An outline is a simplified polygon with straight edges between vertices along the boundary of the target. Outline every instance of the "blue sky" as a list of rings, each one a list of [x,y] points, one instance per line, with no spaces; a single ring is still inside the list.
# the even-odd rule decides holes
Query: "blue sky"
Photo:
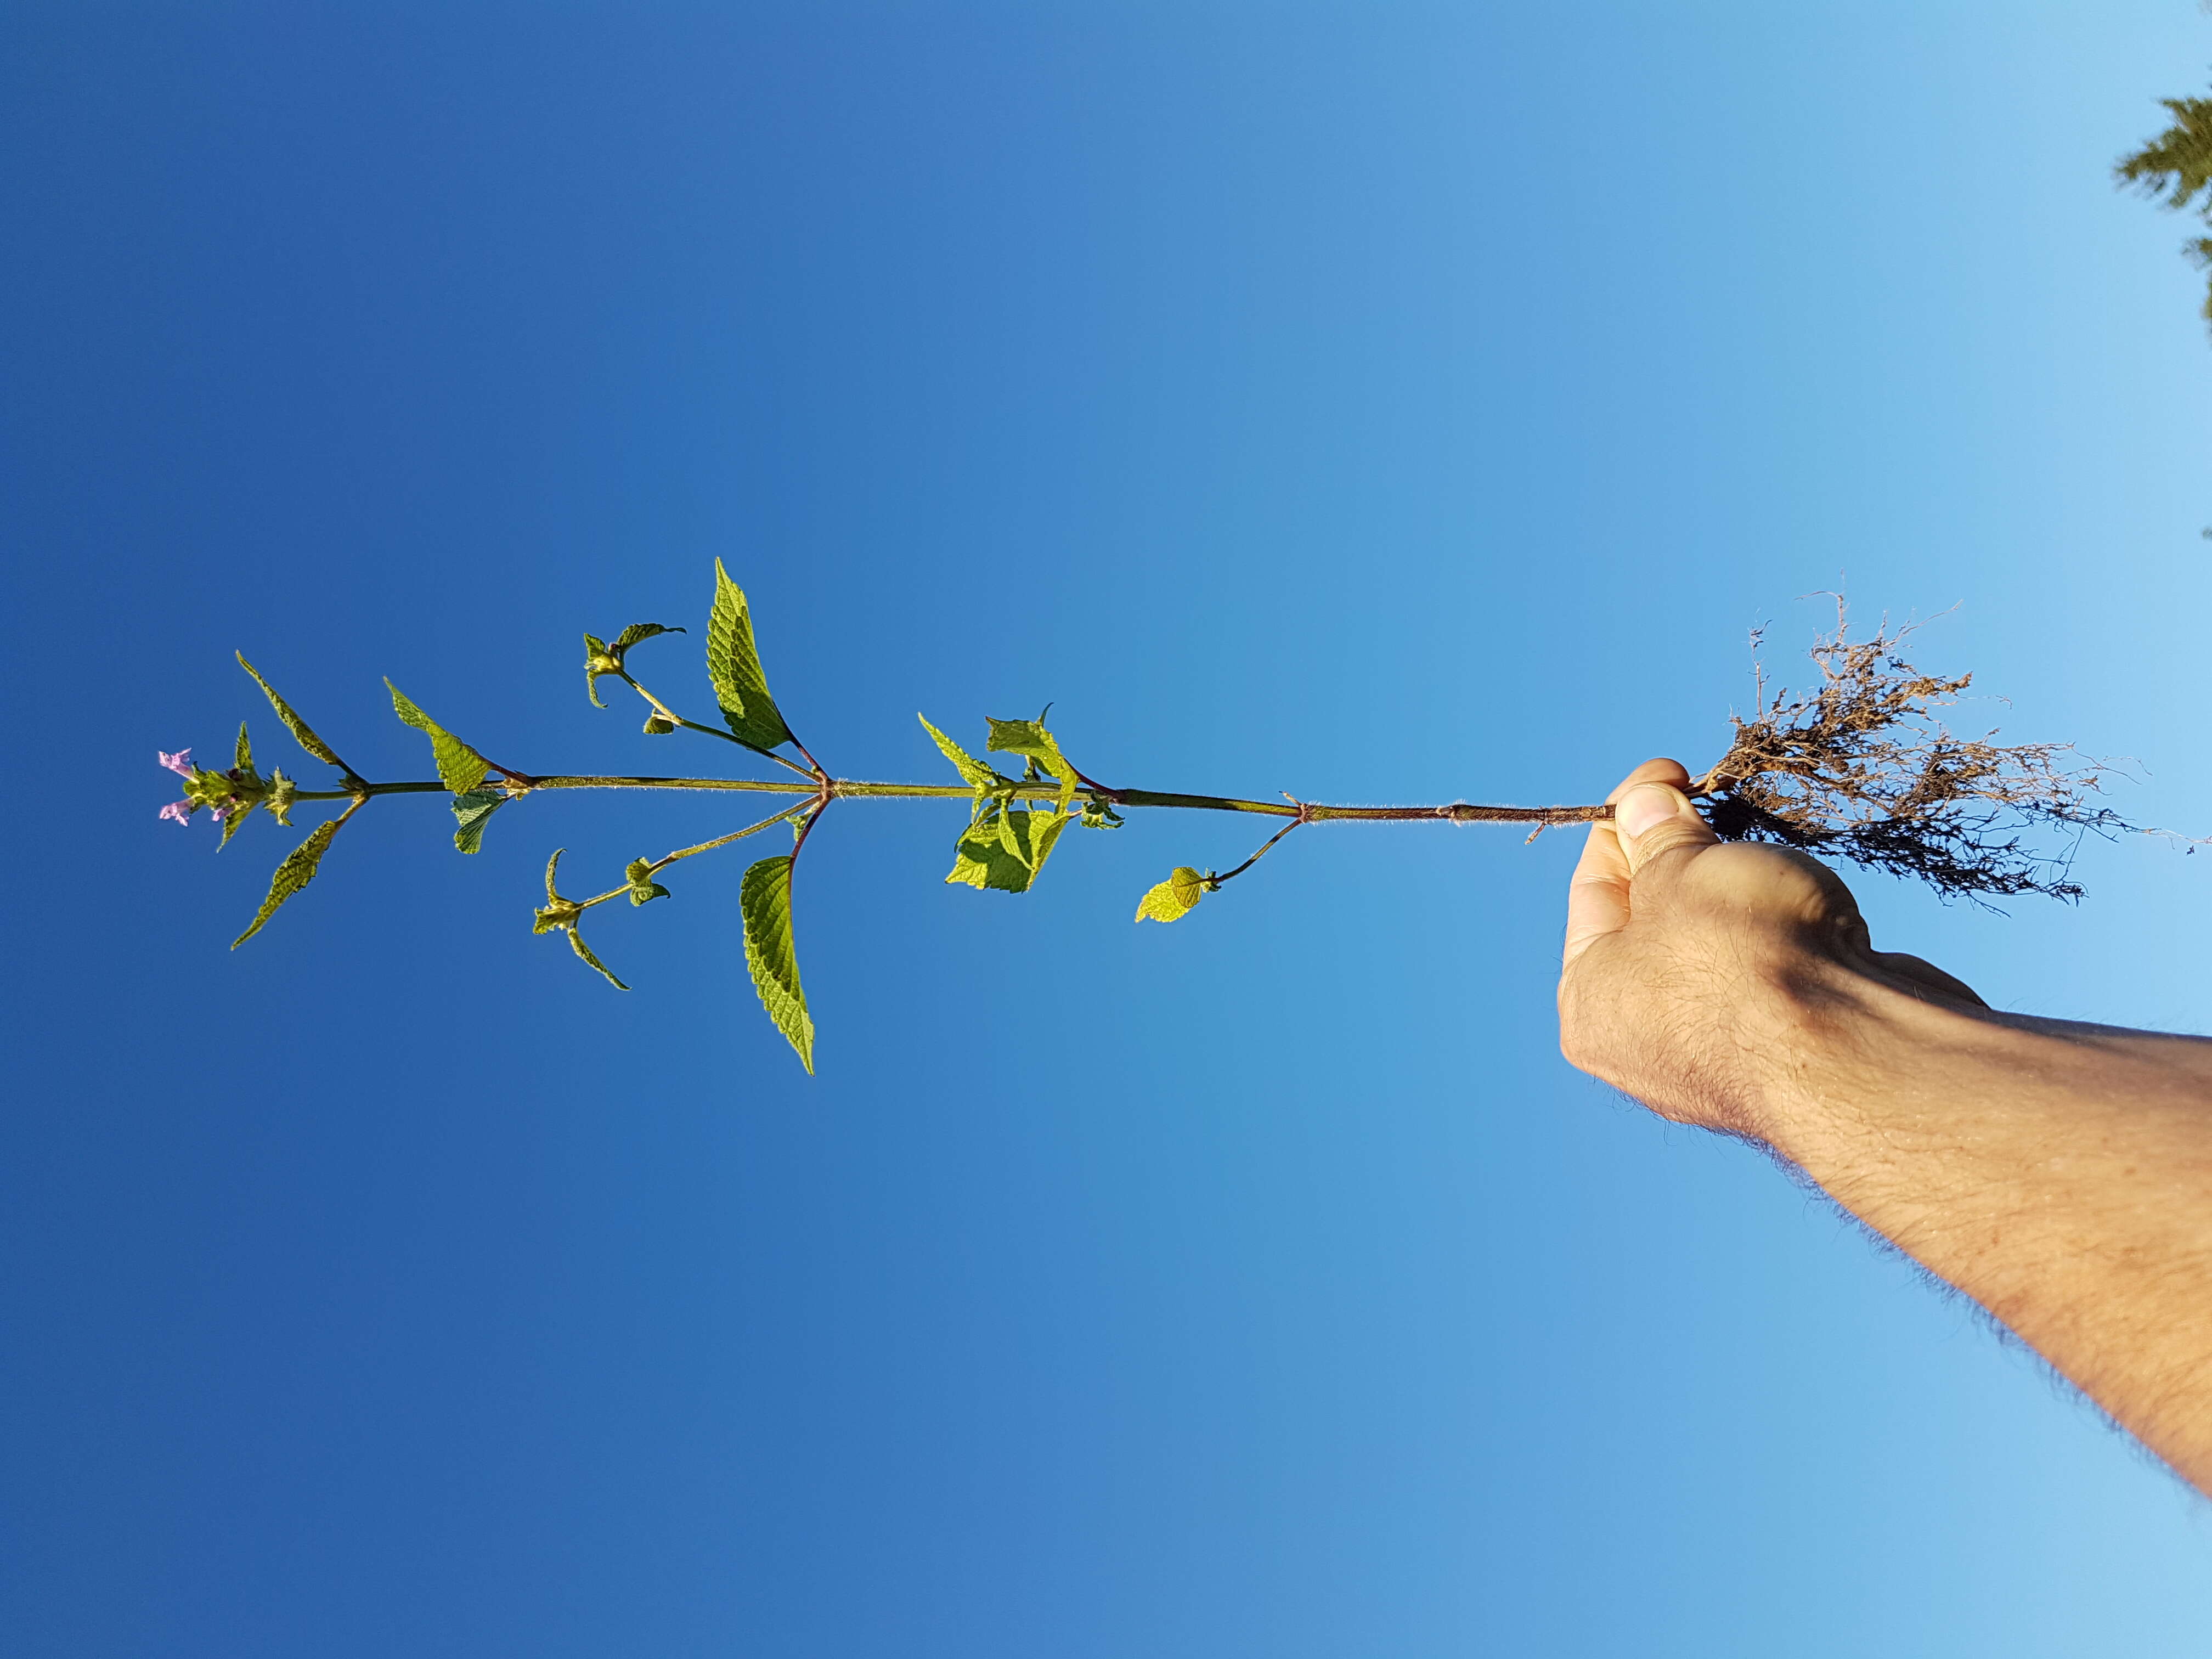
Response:
[[[266,934],[228,954],[288,837],[157,825],[156,748],[287,745],[229,653],[243,650],[364,771],[422,775],[379,676],[496,756],[535,770],[726,768],[581,698],[578,635],[664,621],[649,682],[696,709],[713,558],[748,586],[779,700],[811,748],[844,775],[939,778],[917,708],[962,738],[1045,703],[1077,763],[1118,783],[1334,800],[1590,799],[1650,753],[1710,760],[1749,693],[1749,629],[1785,672],[1842,585],[1864,616],[1930,617],[1924,655],[1999,696],[1960,717],[2133,760],[2115,805],[2145,822],[2212,829],[2201,759],[2211,356],[2179,221],[2110,189],[2108,166],[2206,78],[2212,24],[2184,5],[1404,6],[15,6],[0,22],[5,589],[13,629],[9,1093],[0,1161],[0,1613],[22,1655],[1909,1655],[2184,1652],[2212,1635],[2204,1510],[2036,1368],[1752,1155],[1652,1121],[1559,1061],[1549,1005],[1570,836],[1352,826],[1305,831],[1177,927],[1131,927],[1134,897],[1176,863],[1229,865],[1259,840],[1242,822],[1156,814],[1068,843],[1024,899],[944,886],[957,806],[841,805],[810,843],[798,904],[821,1075],[806,1079],[757,1008],[737,942],[736,854],[671,872],[674,897],[594,929],[625,998],[526,926],[548,851],[581,876],[735,825],[713,801],[541,798],[505,812],[470,860],[434,800],[378,803]],[[2084,904],[1989,915],[1856,878],[1881,943],[1930,955],[2008,1007],[2201,1030],[2212,864],[2140,840],[2083,852]]]

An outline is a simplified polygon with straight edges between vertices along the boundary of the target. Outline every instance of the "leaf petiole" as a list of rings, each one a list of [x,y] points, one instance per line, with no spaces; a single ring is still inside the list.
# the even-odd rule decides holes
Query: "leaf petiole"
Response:
[[[1297,811],[1292,821],[1274,834],[1243,862],[1227,872],[1208,876],[1207,885],[1210,890],[1218,890],[1221,885],[1246,872],[1279,842],[1294,830],[1312,821],[1309,805],[1287,797]]]
[[[659,715],[677,726],[725,740],[755,753],[762,755],[801,776],[814,778],[819,772],[811,772],[787,757],[749,742],[730,732],[691,720],[678,714],[624,669],[620,676],[649,703]]]

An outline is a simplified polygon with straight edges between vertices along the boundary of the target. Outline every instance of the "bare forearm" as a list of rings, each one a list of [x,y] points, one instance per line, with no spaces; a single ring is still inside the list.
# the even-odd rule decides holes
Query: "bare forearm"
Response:
[[[1571,884],[1559,993],[1562,1048],[1568,1059],[1676,1121],[1763,1138],[1872,1227],[1987,1308],[2203,1490],[2212,1495],[2212,1042],[1996,1014],[1959,980],[1915,957],[1875,950],[1854,900],[1832,872],[1806,856],[1777,848],[1722,844],[1683,793],[1688,776],[1676,762],[1654,760],[1623,782],[1612,824],[1594,825]]]
[[[2212,1491],[2212,1042],[2000,1015],[1923,1000],[1881,980],[1834,967],[1820,973],[1815,995],[1792,997],[1800,1035],[1762,1090],[1760,1132],[1841,1203],[1937,1274],[1978,1300],[2197,1485]]]

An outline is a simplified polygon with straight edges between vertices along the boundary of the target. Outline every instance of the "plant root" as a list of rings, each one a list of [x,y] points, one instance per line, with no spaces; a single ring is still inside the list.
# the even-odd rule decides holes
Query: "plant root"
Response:
[[[1994,729],[1977,740],[1954,736],[1934,710],[1957,702],[1972,678],[1923,675],[1899,654],[1913,627],[1881,627],[1868,640],[1850,640],[1840,598],[1835,629],[1810,649],[1821,678],[1808,691],[1768,694],[1761,672],[1754,719],[1735,718],[1730,748],[1699,783],[1704,813],[1722,839],[1777,843],[1847,860],[1978,902],[2033,892],[2073,902],[2083,890],[2070,877],[2071,859],[2084,833],[2114,835],[2134,829],[2116,812],[2091,804],[2110,769],[2062,744],[1996,745]],[[2040,831],[2071,832],[2054,851]]]

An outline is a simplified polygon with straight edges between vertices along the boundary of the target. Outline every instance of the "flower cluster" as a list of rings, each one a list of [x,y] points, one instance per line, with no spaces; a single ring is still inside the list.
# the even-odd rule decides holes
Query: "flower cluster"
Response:
[[[255,769],[242,728],[237,764],[225,771],[215,771],[193,765],[190,748],[173,753],[156,750],[158,764],[184,778],[184,799],[161,806],[158,818],[185,825],[194,812],[204,808],[216,822],[225,820],[224,840],[234,831],[245,817],[258,806],[267,810],[280,823],[289,824],[289,813],[297,786],[278,769],[264,780]]]
[[[191,763],[190,747],[175,754],[157,750],[157,759],[160,765],[189,780],[194,775],[194,769]],[[160,818],[185,825],[197,803],[188,799],[162,805],[158,815]]]

